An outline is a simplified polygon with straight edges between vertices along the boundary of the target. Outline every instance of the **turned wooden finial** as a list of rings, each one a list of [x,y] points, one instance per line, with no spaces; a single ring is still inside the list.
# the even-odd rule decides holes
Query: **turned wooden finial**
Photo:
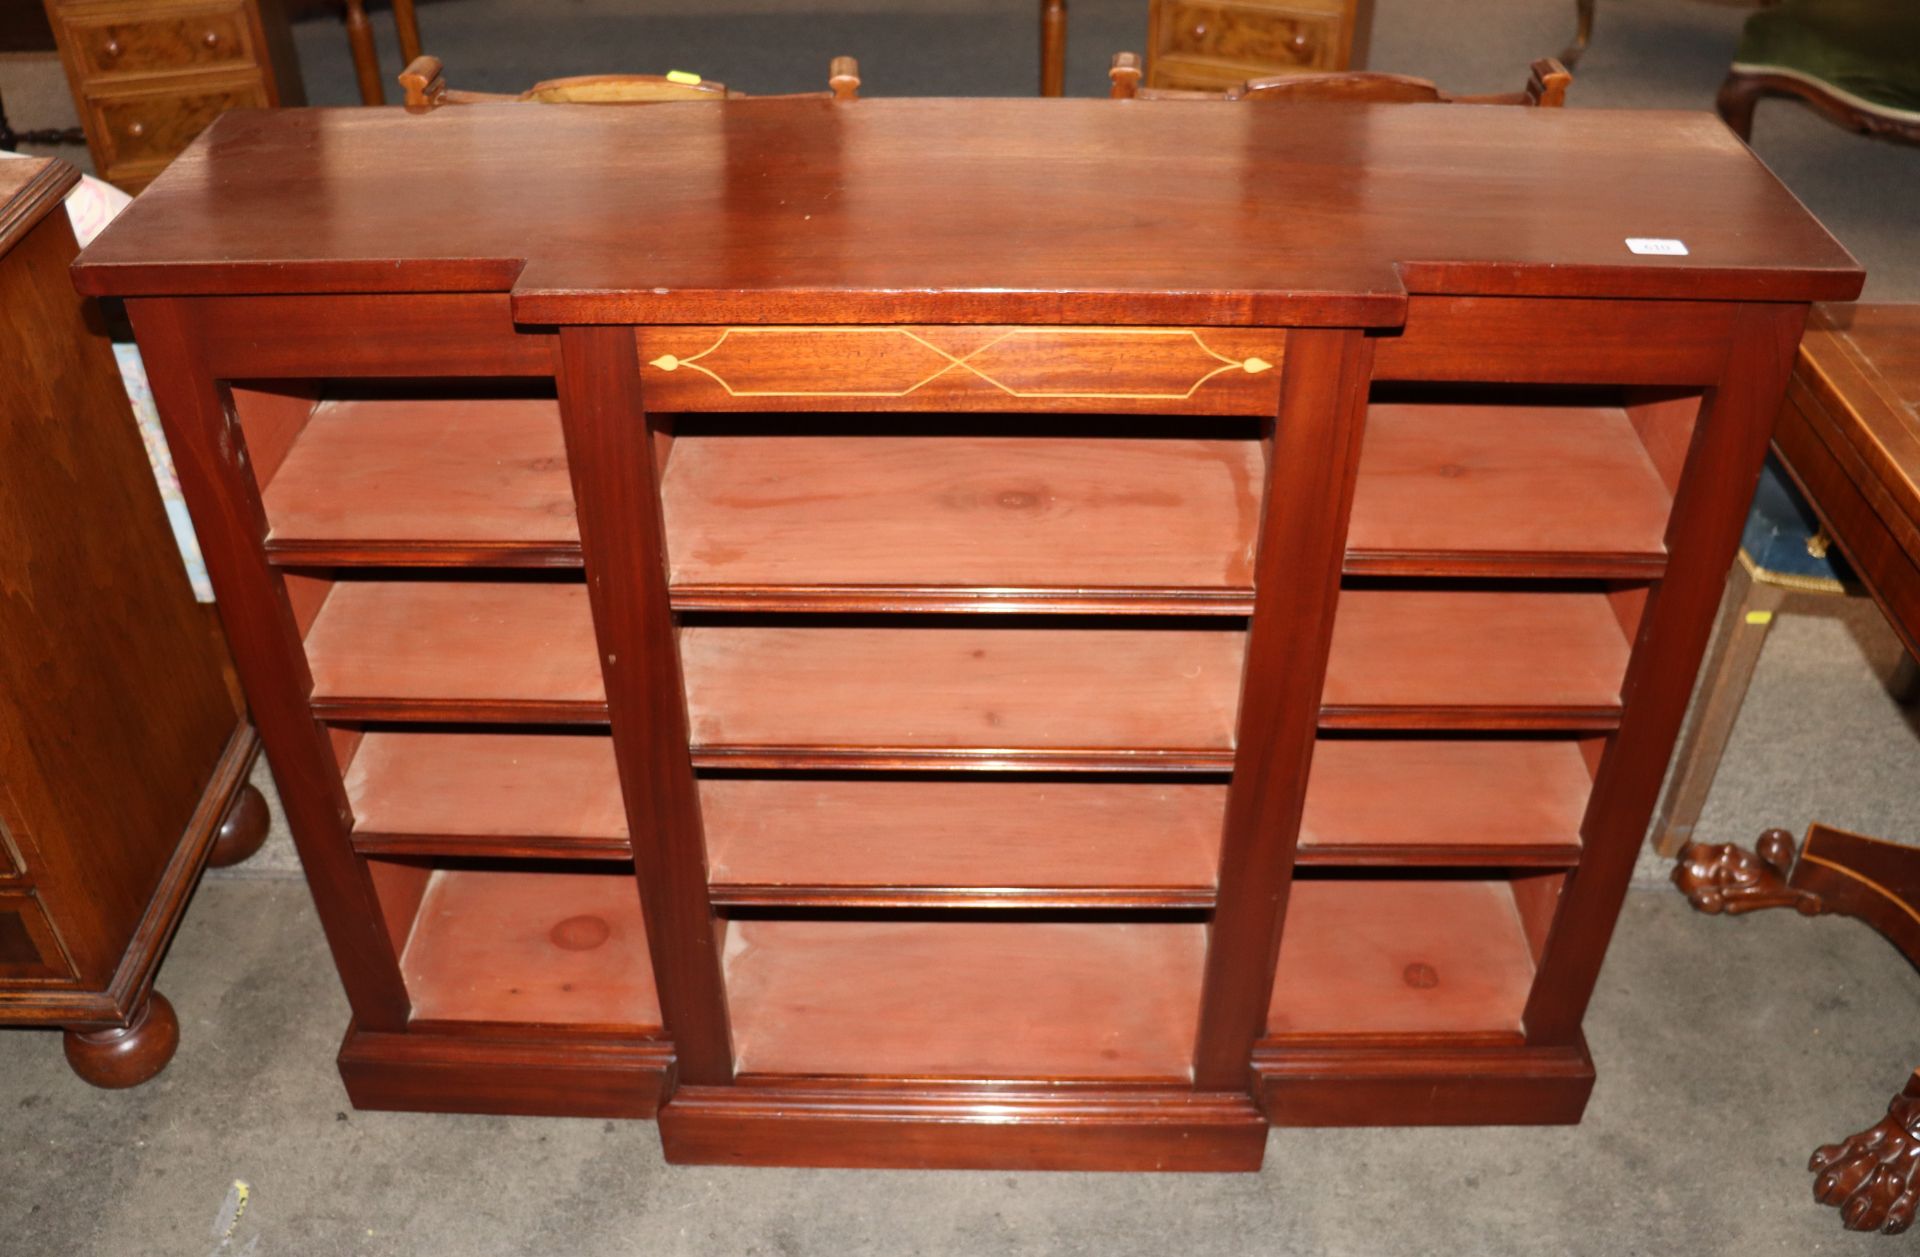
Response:
[[[1140,58],[1136,53],[1122,51],[1114,54],[1109,72],[1111,85],[1110,94],[1111,99],[1135,99],[1141,75]]]
[[[444,103],[447,88],[440,59],[429,55],[423,55],[414,59],[397,78],[405,93],[405,108],[410,112],[421,113],[430,111]]]
[[[836,101],[857,101],[861,82],[858,61],[852,56],[837,56],[830,61],[829,85]]]
[[[1529,82],[1524,92],[1531,104],[1541,107],[1562,107],[1573,77],[1565,65],[1555,58],[1542,58],[1531,63]]]

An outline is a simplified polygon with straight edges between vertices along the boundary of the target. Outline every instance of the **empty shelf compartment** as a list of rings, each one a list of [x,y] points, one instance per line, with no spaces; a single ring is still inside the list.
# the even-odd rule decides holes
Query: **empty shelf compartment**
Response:
[[[1182,1080],[1190,1077],[1204,958],[1205,927],[1198,924],[1004,921],[734,920],[725,945],[726,982],[740,1074],[987,1079],[1101,1079]]]
[[[614,872],[561,872],[413,866],[378,862],[383,903],[402,949],[401,969],[413,1007],[412,1022],[475,1022],[603,1028],[616,1031],[657,1032],[661,1021],[637,886],[629,865]]]
[[[1665,533],[1672,497],[1625,409],[1620,406],[1448,401],[1376,401],[1369,407],[1348,537],[1349,571],[1406,572],[1521,564],[1578,571],[1609,563],[1625,572],[1658,573],[1665,563]]]
[[[713,897],[727,904],[947,905],[989,907],[1157,906],[1211,907],[1227,789],[1221,784],[1148,781],[750,778],[719,777],[703,780],[700,788]]]
[[[605,699],[586,588],[578,583],[404,580],[335,582],[306,637],[315,713],[335,719],[388,719],[604,721]]]
[[[1258,440],[1089,434],[1072,436],[969,432],[936,435],[822,434],[803,427],[797,433],[678,436],[667,465],[663,496],[676,600],[709,600],[724,590],[743,590],[768,598],[806,588],[854,593],[882,590],[1044,591],[1062,597],[1100,590],[1251,599],[1251,561],[1265,470]]]
[[[1295,881],[1288,903],[1268,1020],[1268,1037],[1498,1033],[1519,1035],[1536,965],[1511,882],[1499,880],[1302,879]]]
[[[611,737],[605,734],[379,731],[360,737],[344,777],[354,819],[353,844],[362,851],[456,855],[535,855],[555,857],[624,857],[630,852],[628,829]]]

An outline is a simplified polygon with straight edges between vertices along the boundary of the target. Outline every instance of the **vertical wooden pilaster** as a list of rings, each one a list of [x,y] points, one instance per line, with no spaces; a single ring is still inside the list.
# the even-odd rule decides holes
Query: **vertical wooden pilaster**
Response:
[[[1264,1031],[1317,722],[1365,414],[1373,347],[1359,330],[1315,329],[1288,333],[1279,410],[1273,433],[1255,568],[1255,600],[1239,705],[1235,759],[1222,843],[1217,904],[1210,939],[1195,1060],[1195,1085],[1206,1091],[1249,1087],[1251,1049]]]
[[[1526,1008],[1525,1025],[1531,1042],[1566,1043],[1577,1035],[1612,933],[1692,689],[1765,456],[1806,317],[1805,305],[1749,305],[1739,310],[1727,360],[1699,418],[1668,524],[1668,567],[1649,597],[1622,691],[1623,717],[1599,766],[1582,829],[1584,849],[1580,865],[1571,875]]]
[[[689,746],[689,723],[669,590],[665,534],[658,488],[656,449],[643,408],[636,334],[631,327],[566,327],[560,331],[559,394],[589,589],[619,769],[662,1011],[684,1083],[712,1085],[731,1082],[733,1058],[718,940],[708,890],[703,828]]]
[[[206,364],[190,299],[142,299],[127,304],[177,471],[218,601],[218,609],[330,947],[360,1030],[404,1030],[411,1007],[366,863],[351,848],[352,813],[325,729],[310,713],[312,682],[302,641],[280,573],[268,563],[263,546],[268,527],[240,423]]]

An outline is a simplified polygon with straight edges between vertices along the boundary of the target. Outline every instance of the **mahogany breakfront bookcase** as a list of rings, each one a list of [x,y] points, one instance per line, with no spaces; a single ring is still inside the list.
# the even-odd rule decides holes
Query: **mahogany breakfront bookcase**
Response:
[[[1716,119],[1692,114],[1195,102],[753,100],[634,108],[478,106],[415,117],[379,110],[228,113],[78,262],[80,288],[127,301],[352,1016],[339,1061],[361,1107],[646,1117],[657,1113],[669,1159],[773,1164],[1256,1169],[1268,1124],[1575,1122],[1594,1077],[1580,1026],[1716,605],[1810,301],[1856,295],[1856,264]]]

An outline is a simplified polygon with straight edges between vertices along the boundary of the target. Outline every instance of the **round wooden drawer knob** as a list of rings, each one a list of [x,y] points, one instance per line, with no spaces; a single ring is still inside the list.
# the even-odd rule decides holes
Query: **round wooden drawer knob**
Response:
[[[209,49],[215,49],[219,47],[221,43],[221,35],[216,31],[210,30],[205,32],[202,38],[202,43]]]
[[[142,137],[146,134],[147,128],[143,121],[135,120],[128,125],[127,132],[131,137],[138,138]]]
[[[118,58],[124,51],[123,45],[115,38],[110,38],[102,47],[102,54],[109,59]]]
[[[1197,22],[1193,25],[1191,33],[1193,38],[1198,39],[1204,39],[1209,32],[1209,26],[1204,22]]]

